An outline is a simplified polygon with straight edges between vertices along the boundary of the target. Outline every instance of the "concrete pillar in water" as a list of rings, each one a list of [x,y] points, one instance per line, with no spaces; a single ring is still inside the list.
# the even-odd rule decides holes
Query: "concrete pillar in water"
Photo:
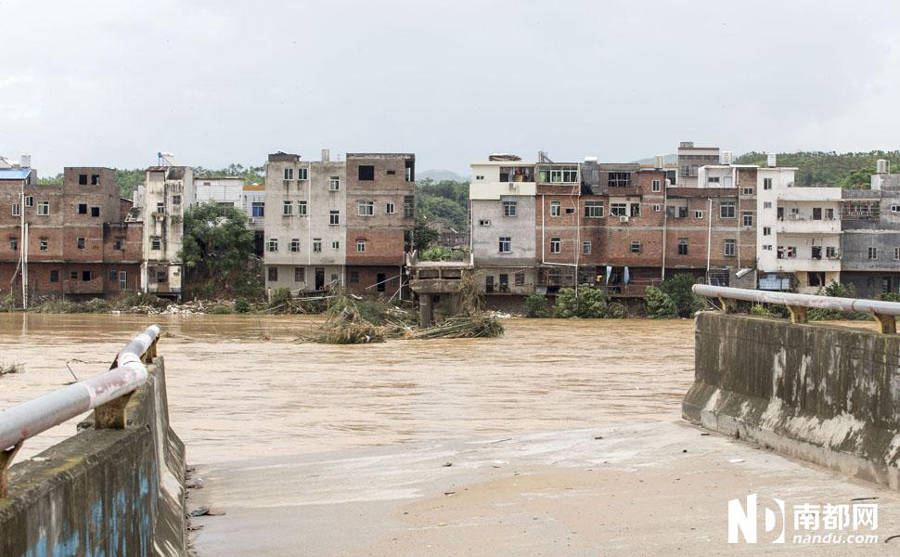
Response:
[[[432,325],[432,294],[419,294],[419,307],[420,327],[426,328]]]

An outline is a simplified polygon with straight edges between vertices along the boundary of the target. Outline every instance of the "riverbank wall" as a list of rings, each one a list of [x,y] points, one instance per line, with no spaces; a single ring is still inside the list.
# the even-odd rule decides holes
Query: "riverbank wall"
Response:
[[[712,312],[700,312],[695,321],[695,381],[683,400],[683,417],[708,429],[752,441],[785,455],[809,461],[849,475],[899,488],[898,458],[900,447],[900,335],[887,335],[863,329],[821,324],[796,324],[780,320]]]
[[[80,432],[30,459],[12,466],[9,472],[8,496],[0,499],[0,556],[92,555],[182,556],[186,550],[185,488],[185,447],[169,425],[163,357],[157,357],[148,366],[149,380],[135,392],[127,406],[127,429],[94,429],[92,417],[79,425]]]

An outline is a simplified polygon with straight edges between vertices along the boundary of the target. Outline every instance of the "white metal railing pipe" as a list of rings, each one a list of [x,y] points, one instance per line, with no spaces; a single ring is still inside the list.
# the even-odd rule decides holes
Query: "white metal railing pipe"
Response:
[[[900,316],[900,303],[874,300],[813,295],[779,292],[774,292],[697,284],[692,287],[695,294],[711,297],[762,303],[769,303],[790,306],[852,312],[861,312],[894,316]]]
[[[0,451],[19,446],[25,440],[90,410],[97,408],[132,392],[147,381],[148,374],[142,358],[158,337],[160,330],[159,325],[152,325],[136,337],[118,353],[114,368],[0,412]]]

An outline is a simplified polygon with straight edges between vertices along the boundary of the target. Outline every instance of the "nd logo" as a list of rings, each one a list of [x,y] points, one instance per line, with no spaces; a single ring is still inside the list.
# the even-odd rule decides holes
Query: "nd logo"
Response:
[[[746,497],[746,505],[742,506],[740,499],[733,499],[728,502],[728,543],[734,544],[739,543],[739,531],[745,543],[757,543],[758,515],[757,494],[751,494]],[[785,526],[786,518],[784,501],[779,499],[773,499],[776,506],[774,510],[770,508],[765,508],[764,533],[775,535],[780,517],[780,531],[777,531],[777,536],[770,542],[780,544],[785,542]]]

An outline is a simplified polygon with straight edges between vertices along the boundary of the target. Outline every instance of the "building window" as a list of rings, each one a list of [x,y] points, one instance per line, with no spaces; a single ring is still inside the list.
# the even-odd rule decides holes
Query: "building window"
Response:
[[[772,202],[767,202],[764,202],[763,207],[766,209],[771,209],[772,207]]]
[[[278,251],[278,239],[276,238],[270,238],[267,244],[267,251],[271,253],[277,253]]]
[[[661,205],[659,204],[654,204],[653,207],[653,212],[661,212]]]
[[[742,222],[744,227],[752,227],[753,225],[753,213],[751,212],[743,212],[742,217]]]
[[[10,236],[9,241],[10,250],[15,251],[19,250],[18,249],[18,238],[16,237],[11,237]]]
[[[828,208],[825,212],[825,219],[828,220],[834,220],[834,209],[832,208]]]
[[[503,206],[504,216],[507,217],[515,217],[517,214],[517,201],[502,201]]]
[[[294,281],[299,283],[300,282],[305,282],[305,267],[294,267]]]
[[[37,207],[37,214],[41,216],[46,216],[50,214],[50,206],[48,201],[39,201]]]
[[[642,245],[640,241],[633,241],[632,240],[630,249],[631,253],[641,253],[642,251]]]
[[[678,255],[688,255],[688,242],[686,238],[678,238],[678,244],[677,251]]]
[[[696,210],[694,213],[694,218],[699,219],[703,219],[704,217],[704,211]]]
[[[49,242],[49,238],[45,237],[41,237],[39,241],[39,250],[42,251],[48,251]]]
[[[87,214],[87,208],[88,208],[87,204],[78,204],[77,213],[81,215]]]
[[[869,247],[868,250],[868,259],[871,260],[876,260],[877,258],[877,248],[875,247]]]
[[[292,216],[293,212],[293,203],[290,201],[283,201],[283,216]]]
[[[156,271],[156,281],[159,283],[168,283],[168,273],[166,267],[159,267]]]
[[[752,196],[754,193],[754,188],[752,187],[744,187],[742,191],[743,195]]]
[[[717,187],[720,182],[720,178],[718,177],[708,177],[707,180],[708,185],[715,184],[716,186],[714,187]]]
[[[735,256],[736,252],[736,239],[726,239],[724,242],[724,255],[727,257],[731,257]]]
[[[414,196],[404,196],[404,218],[410,218],[414,217],[414,202],[415,200]]]
[[[76,271],[71,271],[70,274],[70,280],[77,280],[78,278],[78,272]]]
[[[828,246],[827,248],[826,246],[826,257],[830,259],[834,259],[837,258],[837,250],[836,248],[832,246]]]
[[[767,227],[763,227],[763,236],[767,236],[771,235],[771,227],[765,226]]]
[[[356,241],[356,251],[359,253],[365,253],[366,251],[366,240],[359,237]]]
[[[610,172],[608,175],[608,187],[628,187],[630,180],[630,173],[624,172]]]
[[[295,253],[300,251],[300,242],[299,238],[293,238],[290,243],[290,251]]]
[[[585,201],[585,212],[584,214],[586,218],[602,218],[604,215],[604,206],[602,202],[592,201]]]
[[[321,253],[322,251],[322,239],[320,238],[314,238],[313,241],[313,252],[316,253]]]
[[[511,237],[499,237],[499,253],[511,253]]]
[[[87,185],[88,181],[88,177],[87,174],[79,174],[78,181],[79,185]]]
[[[50,282],[53,283],[59,282],[59,271],[57,270],[51,270],[50,273]]]
[[[173,195],[172,198],[172,204],[175,205],[181,205],[181,195]]]
[[[583,241],[582,244],[582,254],[586,255],[591,254],[592,249],[592,245],[591,241]]]
[[[521,272],[516,272],[514,276],[514,280],[515,286],[520,287],[525,285],[525,272],[519,271]]]
[[[113,283],[117,282],[118,275],[117,271],[113,269],[114,270],[110,270],[109,275],[109,281]]]
[[[336,210],[332,210],[329,214],[329,225],[335,226],[340,224],[340,212]]]
[[[29,196],[25,196],[25,206],[26,208],[30,208],[34,206],[34,197],[31,195],[27,195]]]
[[[358,215],[360,216],[374,216],[375,206],[373,201],[357,201]]]
[[[91,174],[91,185],[99,185],[100,183],[100,175],[95,174]]]
[[[78,237],[76,241],[77,249],[83,250],[85,247],[86,242],[84,237]]]
[[[82,281],[86,282],[91,280],[91,271],[89,270],[83,270],[82,273]]]
[[[308,178],[308,168],[306,167],[302,167],[297,169],[298,170],[297,175],[297,179],[301,181],[309,179]]]
[[[492,276],[486,276],[485,279],[485,292],[489,294],[494,292],[494,277]]]
[[[559,217],[561,214],[561,203],[558,201],[550,201],[550,217]]]
[[[894,248],[894,260],[900,260],[900,248]]]
[[[331,176],[329,180],[329,191],[340,191],[340,176]]]
[[[891,205],[891,209],[890,207],[891,212],[896,213],[900,212],[900,205],[898,205],[894,204],[896,205]]]
[[[124,251],[125,247],[126,239],[125,237],[116,237],[114,241],[114,248],[115,250]]]
[[[91,207],[91,217],[95,218],[99,218],[100,216],[100,208],[98,207]]]
[[[340,242],[338,241],[332,241],[331,246],[333,250],[340,250]]]
[[[164,214],[166,213],[165,206],[165,202],[158,202],[157,204],[157,208],[156,212],[160,214]]]
[[[386,214],[395,214],[395,204],[390,202],[387,202],[385,206],[385,210]]]
[[[12,204],[11,207],[11,215],[14,216],[20,216],[21,213],[19,204]]]
[[[293,168],[285,168],[283,174],[283,179],[285,180],[289,180],[293,179]]]
[[[301,217],[307,216],[308,212],[308,202],[304,200],[300,200],[302,201],[297,201],[297,215]]]
[[[358,168],[358,181],[374,181],[375,177],[375,167],[372,165],[360,165]]]
[[[660,192],[661,190],[661,181],[657,179],[656,179],[652,181],[651,190],[653,192]]]
[[[610,203],[610,211],[611,215],[616,216],[627,216],[627,204],[623,203]]]
[[[640,215],[640,204],[638,203],[634,203],[630,204],[630,216],[633,217],[639,217]]]
[[[733,202],[721,202],[720,207],[720,218],[734,218],[736,214],[735,203]]]
[[[350,274],[349,279],[350,283],[359,283],[360,277],[359,272],[354,270],[355,271],[350,271]]]
[[[277,282],[278,278],[278,269],[279,268],[270,266],[269,268],[268,266],[268,281],[271,282]]]
[[[264,217],[264,202],[252,202],[251,207],[251,216],[256,218],[260,218]]]
[[[762,248],[765,251],[772,251],[772,245],[763,245]]]
[[[151,250],[160,250],[161,248],[161,237],[156,236],[158,237],[151,237]]]
[[[771,190],[772,188],[772,178],[764,178],[763,182],[764,188],[764,190]]]
[[[561,238],[551,238],[550,243],[550,253],[561,253]]]
[[[815,207],[812,211],[812,220],[822,220],[822,208]]]

